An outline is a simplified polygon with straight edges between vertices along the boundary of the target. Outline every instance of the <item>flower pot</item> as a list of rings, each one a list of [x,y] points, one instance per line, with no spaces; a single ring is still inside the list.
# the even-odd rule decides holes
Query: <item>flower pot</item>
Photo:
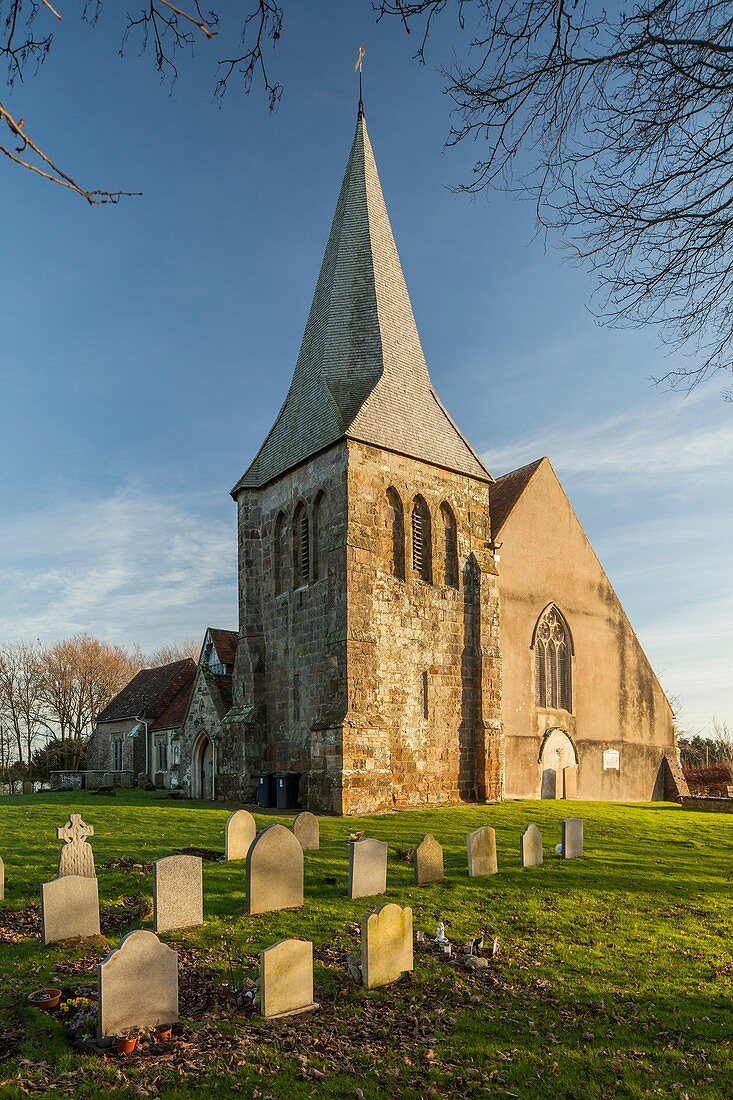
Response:
[[[129,1055],[135,1050],[138,1041],[136,1036],[131,1038],[129,1038],[122,1036],[117,1036],[117,1053],[121,1055]]]
[[[172,1034],[172,1024],[162,1024],[154,1029],[154,1037],[157,1042],[167,1042],[171,1040]]]
[[[62,992],[60,989],[54,989],[53,988],[35,991],[28,996],[28,1002],[35,1007],[48,1011],[52,1011],[58,1007]]]

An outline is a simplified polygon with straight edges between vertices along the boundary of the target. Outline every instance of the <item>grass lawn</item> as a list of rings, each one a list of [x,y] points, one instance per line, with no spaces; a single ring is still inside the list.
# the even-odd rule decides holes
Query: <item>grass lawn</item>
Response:
[[[150,874],[102,868],[114,856],[145,862],[187,847],[223,850],[223,827],[229,811],[219,805],[179,803],[133,790],[108,797],[79,793],[3,798],[0,804],[0,854],[6,862],[6,895],[0,906],[0,1098],[30,1094],[165,1096],[321,1097],[600,1097],[733,1097],[731,993],[733,989],[733,816],[682,812],[677,806],[532,802],[321,821],[321,851],[306,854],[306,903],[300,911],[244,918],[244,863],[204,862],[205,924],[199,929],[162,937],[180,951],[182,1037],[176,1044],[123,1058],[79,1054],[70,1047],[63,1020],[26,1006],[26,993],[48,984],[76,993],[95,986],[95,965],[128,929],[143,926],[152,888]],[[441,917],[454,944],[482,932],[499,938],[501,952],[485,971],[470,972],[416,944],[415,975],[381,991],[365,992],[346,975],[346,956],[359,954],[358,923],[371,903],[345,899],[349,833],[355,829],[389,842],[388,891],[385,899],[413,906],[415,928],[432,935]],[[76,809],[92,824],[105,938],[43,948],[36,937],[38,884],[55,876],[58,847],[54,831]],[[314,940],[317,1013],[274,1023],[232,1012],[221,985],[232,977],[256,977],[258,950],[290,935]],[[446,883],[415,888],[405,850],[431,831],[445,848]],[[483,823],[496,828],[500,873],[489,879],[467,879],[465,834]],[[563,862],[554,853],[564,815],[585,818],[585,859]],[[545,865],[536,869],[519,868],[519,835],[529,822],[539,826],[545,842]],[[258,824],[287,819],[258,816]]]

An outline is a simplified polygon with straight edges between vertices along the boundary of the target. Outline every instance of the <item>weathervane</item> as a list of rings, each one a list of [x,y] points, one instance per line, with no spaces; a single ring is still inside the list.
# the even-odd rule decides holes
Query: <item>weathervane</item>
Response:
[[[364,45],[358,47],[357,57],[354,68],[354,71],[359,73],[359,91],[358,114],[358,118],[362,118],[364,113],[363,107],[362,90],[362,75],[363,63],[366,52]]]

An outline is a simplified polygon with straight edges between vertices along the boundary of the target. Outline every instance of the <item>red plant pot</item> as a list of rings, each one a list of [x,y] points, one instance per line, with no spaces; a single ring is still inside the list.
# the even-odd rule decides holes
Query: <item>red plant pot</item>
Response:
[[[34,992],[28,996],[28,1003],[38,1008],[48,1011],[52,1011],[58,1007],[62,993],[61,989],[42,989]]]
[[[121,1055],[129,1055],[135,1050],[138,1041],[137,1037],[127,1038],[122,1036],[118,1036],[116,1041],[117,1043],[117,1053]]]

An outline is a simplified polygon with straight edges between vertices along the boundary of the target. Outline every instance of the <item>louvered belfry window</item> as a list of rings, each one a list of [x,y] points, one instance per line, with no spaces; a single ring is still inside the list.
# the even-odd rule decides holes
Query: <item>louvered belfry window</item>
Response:
[[[390,487],[387,491],[387,521],[391,543],[391,574],[401,580],[405,580],[405,534],[404,511],[400,496],[394,488]]]
[[[457,528],[455,516],[448,503],[443,503],[440,510],[443,527],[444,542],[443,547],[444,556],[443,567],[443,583],[449,587],[458,588],[458,561]]]
[[[535,632],[535,690],[537,706],[554,709],[572,710],[571,659],[572,650],[569,633],[564,620],[556,607],[552,606],[544,612]]]
[[[414,571],[427,583],[432,583],[431,541],[430,536],[430,518],[426,503],[421,497],[416,497],[413,503],[412,516],[412,562]]]
[[[293,523],[293,560],[295,580],[295,587],[299,587],[308,583],[310,578],[310,537],[308,513],[304,505],[300,504],[296,510]]]

